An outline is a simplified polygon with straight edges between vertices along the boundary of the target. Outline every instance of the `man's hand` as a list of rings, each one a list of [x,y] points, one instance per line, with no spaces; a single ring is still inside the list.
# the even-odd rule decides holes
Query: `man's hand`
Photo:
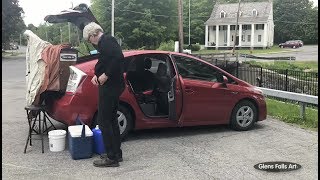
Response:
[[[98,86],[99,84],[97,76],[95,75],[91,80],[92,84]]]
[[[105,73],[103,73],[103,74],[99,76],[98,81],[100,84],[101,85],[103,85],[108,79],[108,75],[107,77]]]

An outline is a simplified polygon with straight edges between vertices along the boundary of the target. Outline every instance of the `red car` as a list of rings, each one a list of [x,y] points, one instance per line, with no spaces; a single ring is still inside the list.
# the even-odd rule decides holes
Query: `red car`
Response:
[[[286,48],[287,47],[292,48],[296,49],[294,48],[298,48],[302,46],[298,41],[287,41],[284,43],[280,43],[279,46],[281,48]]]
[[[130,51],[124,51],[125,61],[124,60],[125,71],[124,75],[126,88],[120,98],[120,105],[118,113],[118,119],[121,136],[123,137],[132,130],[157,128],[191,126],[222,124],[230,124],[233,129],[240,130],[247,130],[253,127],[255,122],[266,119],[266,104],[265,99],[261,91],[254,86],[237,78],[215,66],[198,58],[185,54],[173,52],[150,50],[134,50]],[[98,54],[78,58],[77,65],[70,66],[70,76],[65,94],[61,97],[48,101],[48,114],[56,120],[69,125],[75,124],[78,115],[84,123],[93,127],[96,123],[98,107],[98,88],[91,83]],[[53,15],[50,22],[60,22],[63,18],[67,19],[68,14],[64,12],[63,15]]]

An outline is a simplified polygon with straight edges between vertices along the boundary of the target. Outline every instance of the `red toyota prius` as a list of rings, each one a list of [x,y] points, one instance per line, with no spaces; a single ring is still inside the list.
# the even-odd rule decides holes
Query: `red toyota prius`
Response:
[[[172,127],[224,124],[230,124],[231,128],[238,130],[248,130],[253,127],[255,122],[266,119],[266,104],[265,99],[261,91],[254,86],[237,78],[221,69],[207,62],[193,56],[185,54],[173,52],[152,50],[134,50],[130,51],[124,51],[124,75],[126,87],[120,98],[119,110],[117,113],[121,136],[123,137],[132,130]],[[94,67],[97,61],[99,54],[94,54],[78,58],[76,64],[69,67],[70,74],[65,93],[58,98],[54,98],[47,102],[48,106],[48,114],[54,119],[68,125],[75,125],[78,114],[84,123],[94,127],[97,121],[98,101],[98,88],[91,83],[91,80],[94,75]],[[73,22],[80,28],[84,26],[79,23],[88,17],[87,11],[78,11],[74,10],[69,13],[65,12],[58,15],[47,16],[46,20],[52,23],[66,21]]]

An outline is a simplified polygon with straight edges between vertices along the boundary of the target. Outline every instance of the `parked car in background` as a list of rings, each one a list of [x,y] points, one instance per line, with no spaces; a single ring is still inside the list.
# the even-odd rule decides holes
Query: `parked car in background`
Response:
[[[300,47],[300,46],[299,42],[295,41],[294,41],[290,40],[292,41],[287,41],[284,43],[280,43],[279,46],[281,48],[295,48],[293,49],[298,48]]]
[[[292,40],[290,41],[295,41],[299,43],[299,47],[302,47],[304,44],[302,40]]]
[[[242,131],[251,129],[255,123],[266,119],[266,102],[261,90],[254,86],[205,61],[193,56],[181,53],[165,51],[149,50],[133,50],[129,51],[124,51],[124,69],[125,89],[120,98],[118,114],[118,123],[122,138],[132,130],[171,127],[193,126],[223,124],[229,124],[233,129]],[[77,116],[86,124],[92,127],[96,125],[97,121],[98,103],[98,88],[91,83],[91,80],[94,75],[94,67],[100,54],[92,54],[87,56],[79,57],[75,65],[70,66],[70,74],[66,89],[60,97],[48,96],[45,102],[48,107],[47,112],[54,119],[68,125],[75,125]],[[81,11],[74,9],[63,13],[46,17],[49,23],[60,23],[64,21],[69,21],[79,26],[80,30],[83,30],[84,21],[95,19],[89,10]]]
[[[19,48],[19,46],[18,45],[14,43],[10,43],[10,45],[9,49],[12,50],[18,50]]]

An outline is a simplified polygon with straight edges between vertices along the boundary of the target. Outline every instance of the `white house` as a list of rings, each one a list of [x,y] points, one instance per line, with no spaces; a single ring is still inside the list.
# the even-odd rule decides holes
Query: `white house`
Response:
[[[271,0],[267,2],[246,2],[240,3],[238,23],[236,39],[235,36],[235,30],[237,18],[238,3],[226,4],[215,4],[214,8],[209,19],[205,23],[205,47],[226,48],[232,48],[235,42],[237,47],[258,48],[265,48],[273,46],[274,34],[273,9],[273,4]]]

